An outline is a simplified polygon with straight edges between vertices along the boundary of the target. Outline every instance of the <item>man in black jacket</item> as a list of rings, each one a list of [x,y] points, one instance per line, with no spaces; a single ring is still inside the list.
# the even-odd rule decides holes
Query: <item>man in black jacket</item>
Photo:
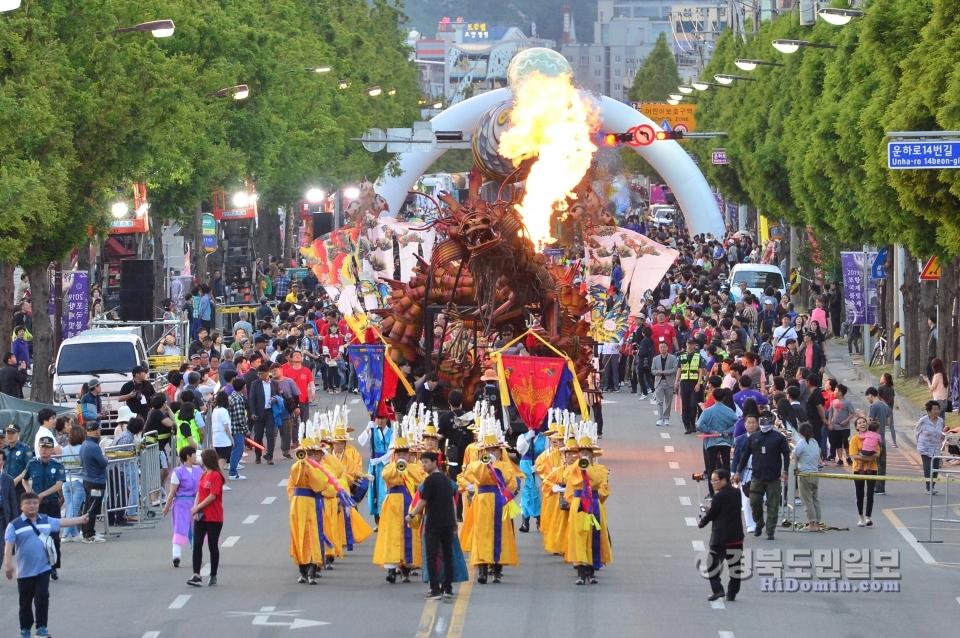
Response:
[[[282,395],[279,385],[270,379],[270,364],[262,364],[257,368],[258,378],[249,386],[248,405],[248,411],[253,427],[253,441],[262,446],[266,437],[265,452],[255,447],[255,464],[261,464],[261,455],[266,461],[268,465],[273,465],[274,448],[277,431],[277,425],[274,419],[272,406]]]
[[[720,575],[724,560],[728,563],[728,574],[730,578],[726,592],[726,600],[733,601],[740,589],[741,581],[740,565],[743,549],[744,533],[741,518],[741,501],[739,491],[730,484],[730,474],[727,470],[721,469],[713,472],[710,478],[715,494],[705,516],[701,517],[698,525],[702,530],[708,523],[712,523],[707,571],[713,594],[707,599],[712,601],[725,596]]]
[[[26,362],[17,362],[15,355],[11,352],[5,352],[3,360],[3,366],[0,370],[0,393],[6,394],[15,398],[24,399],[23,388],[28,379]]]
[[[790,450],[787,440],[774,426],[774,420],[768,411],[760,415],[760,430],[751,435],[747,441],[747,449],[741,458],[733,481],[739,482],[740,474],[746,467],[748,459],[752,458],[752,476],[750,482],[750,503],[756,526],[754,535],[759,537],[764,527],[763,507],[765,495],[767,509],[766,520],[767,540],[774,540],[774,536],[781,499],[781,484],[786,484],[790,455]]]

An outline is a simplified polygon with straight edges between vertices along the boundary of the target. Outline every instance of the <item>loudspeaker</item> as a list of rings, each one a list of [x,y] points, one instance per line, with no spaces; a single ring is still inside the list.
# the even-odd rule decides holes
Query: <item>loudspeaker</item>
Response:
[[[317,239],[327,234],[331,233],[334,229],[334,217],[333,213],[320,212],[318,213],[313,213],[313,238]]]
[[[120,300],[120,320],[125,321],[154,321],[154,287],[155,281],[153,260],[126,259],[121,261]]]

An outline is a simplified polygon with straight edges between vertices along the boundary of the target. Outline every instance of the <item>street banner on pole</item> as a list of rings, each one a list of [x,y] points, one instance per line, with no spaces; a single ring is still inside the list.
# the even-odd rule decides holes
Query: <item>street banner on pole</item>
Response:
[[[876,252],[849,252],[843,251],[841,255],[844,297],[848,323],[855,325],[873,325],[876,321],[878,298],[876,284],[877,280],[869,276],[865,283],[865,263],[872,263],[876,256]]]

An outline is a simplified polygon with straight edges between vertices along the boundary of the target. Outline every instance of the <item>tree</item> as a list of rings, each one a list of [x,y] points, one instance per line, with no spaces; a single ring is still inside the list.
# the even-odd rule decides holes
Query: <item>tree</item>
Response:
[[[641,65],[635,76],[633,84],[628,92],[628,99],[632,102],[661,102],[666,101],[671,93],[675,93],[681,82],[675,57],[668,44],[666,34],[661,32],[654,47]]]

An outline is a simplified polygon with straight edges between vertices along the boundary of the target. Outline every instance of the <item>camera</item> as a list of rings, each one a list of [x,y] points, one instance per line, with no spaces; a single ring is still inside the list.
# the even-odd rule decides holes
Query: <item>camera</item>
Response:
[[[699,472],[701,473],[696,473],[692,474],[692,480],[698,483],[706,479],[704,472]]]
[[[704,513],[706,512],[706,508],[703,504],[699,505],[699,508],[702,513]]]

